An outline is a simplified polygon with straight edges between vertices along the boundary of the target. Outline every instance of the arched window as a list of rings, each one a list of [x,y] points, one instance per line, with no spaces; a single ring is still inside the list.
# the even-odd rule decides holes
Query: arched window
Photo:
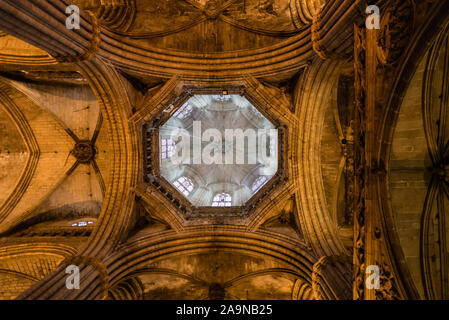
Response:
[[[174,153],[175,149],[175,144],[173,140],[171,139],[161,139],[161,157],[162,159],[166,159],[172,157]]]
[[[232,198],[229,194],[223,193],[221,193],[214,196],[212,206],[215,207],[229,207],[231,206]]]
[[[93,221],[79,221],[81,222],[74,223],[70,226],[74,227],[78,227],[76,226],[83,227],[90,225],[94,223]]]
[[[192,106],[187,102],[177,110],[174,114],[174,116],[180,119],[183,119],[189,116],[192,111]]]
[[[268,180],[266,176],[259,176],[254,182],[252,186],[252,189],[253,193],[256,193]]]
[[[227,101],[231,99],[231,96],[229,95],[213,95],[213,99],[217,100],[218,101]]]
[[[194,189],[194,185],[190,179],[186,177],[179,177],[174,183],[177,189],[187,197],[193,190]]]

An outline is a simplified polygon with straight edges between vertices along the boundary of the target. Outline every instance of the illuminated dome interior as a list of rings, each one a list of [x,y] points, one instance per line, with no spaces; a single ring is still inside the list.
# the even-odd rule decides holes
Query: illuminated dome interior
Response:
[[[221,207],[242,206],[270,180],[276,172],[278,155],[277,138],[270,129],[276,131],[274,125],[267,119],[244,97],[237,95],[194,95],[174,112],[172,116],[159,130],[160,163],[161,175],[185,196],[195,206],[214,206]],[[188,161],[174,161],[182,156],[181,145],[184,140],[175,136],[181,131],[186,133],[190,142],[187,151],[189,157]],[[240,130],[245,136],[243,145],[238,143],[237,139]],[[226,139],[226,130],[234,130],[235,137]],[[199,141],[202,137],[200,152],[194,145],[194,141]],[[205,133],[218,133],[218,137],[205,137]],[[261,157],[259,153],[265,151],[266,158]],[[250,137],[257,138],[248,143]],[[260,137],[266,132],[265,140]],[[230,154],[232,161],[225,158]],[[208,160],[208,154],[213,158]],[[245,156],[239,158],[238,154]],[[202,157],[198,159],[200,153]]]

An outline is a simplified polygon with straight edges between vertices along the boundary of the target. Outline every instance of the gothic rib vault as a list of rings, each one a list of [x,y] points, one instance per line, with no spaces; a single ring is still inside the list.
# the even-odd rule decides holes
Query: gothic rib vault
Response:
[[[380,30],[366,30],[366,1],[332,0],[117,0],[4,0],[0,2],[0,252],[0,299],[425,299],[448,298],[447,224],[447,170],[448,42],[449,0],[373,1],[382,10]],[[249,164],[170,164],[179,148],[173,132],[183,130],[195,140],[194,121],[201,121],[204,129],[215,129],[223,136],[225,129],[276,129],[276,138],[270,137],[263,151],[274,159],[276,169],[268,175],[263,169],[270,163],[258,160]],[[81,290],[70,290],[65,286],[67,265],[78,265],[81,271]],[[80,29],[66,28],[66,7],[72,4],[80,7]],[[372,290],[365,283],[367,265],[380,268],[380,288]],[[240,149],[223,139],[210,144],[219,154]],[[262,140],[256,140],[253,150],[250,143],[241,144],[248,158],[255,157]]]

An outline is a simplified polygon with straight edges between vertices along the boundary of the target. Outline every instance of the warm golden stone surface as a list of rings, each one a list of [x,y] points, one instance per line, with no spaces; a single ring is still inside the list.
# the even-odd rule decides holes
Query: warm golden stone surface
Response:
[[[449,0],[370,1],[381,9],[379,29],[366,29],[366,1],[338,0],[74,0],[24,1],[2,0],[0,10],[0,299],[351,299],[449,299],[449,187],[448,183],[449,147]],[[266,149],[277,156],[277,170],[257,185],[263,163],[252,164],[171,166],[172,144],[169,140],[173,129],[185,129],[193,136],[193,120],[202,119],[204,129],[278,129],[277,145]],[[82,273],[79,291],[66,287],[68,265],[77,265]],[[80,28],[66,28],[68,2],[80,7]],[[379,270],[379,288],[373,288],[365,281],[373,267]],[[216,142],[221,151],[237,148]],[[181,177],[188,177],[194,186],[190,189]],[[187,101],[193,108],[181,111]]]

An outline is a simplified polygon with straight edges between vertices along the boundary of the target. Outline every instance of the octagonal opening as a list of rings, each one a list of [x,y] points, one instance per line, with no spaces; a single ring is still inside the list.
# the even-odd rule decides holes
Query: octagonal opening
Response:
[[[159,162],[160,175],[168,182],[195,207],[242,207],[276,174],[278,167],[278,129],[243,96],[234,94],[213,95],[209,94],[195,94],[173,111],[167,121],[158,128]]]

